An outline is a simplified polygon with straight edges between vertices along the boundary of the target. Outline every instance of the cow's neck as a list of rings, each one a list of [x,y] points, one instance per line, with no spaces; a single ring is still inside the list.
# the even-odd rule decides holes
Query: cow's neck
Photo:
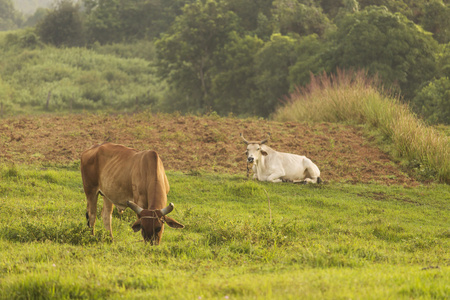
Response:
[[[255,163],[257,174],[258,177],[265,173],[266,166],[265,163],[265,158],[267,158],[263,155],[260,156],[260,157]],[[260,179],[259,177],[258,179]]]

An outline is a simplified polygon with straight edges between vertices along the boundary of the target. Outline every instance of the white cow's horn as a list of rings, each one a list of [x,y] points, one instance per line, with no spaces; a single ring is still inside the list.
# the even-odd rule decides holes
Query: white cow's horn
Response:
[[[174,208],[174,204],[172,203],[171,202],[168,206],[162,209],[161,210],[162,215],[166,215],[170,213]]]
[[[140,215],[143,210],[144,209],[138,206],[138,205],[133,202],[129,201],[127,201],[127,203],[128,207],[129,207],[134,211],[140,216]]]
[[[261,144],[265,144],[268,140],[269,139],[271,134],[269,132],[268,135],[267,139],[262,140],[260,143]]]
[[[249,143],[243,136],[241,132],[240,135],[243,140],[245,144],[249,144]]]

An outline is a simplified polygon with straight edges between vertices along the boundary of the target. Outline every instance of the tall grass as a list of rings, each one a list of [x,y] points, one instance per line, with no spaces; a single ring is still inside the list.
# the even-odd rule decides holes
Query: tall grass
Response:
[[[391,148],[394,156],[404,159],[410,164],[415,166],[420,170],[434,176],[442,182],[450,183],[450,139],[433,128],[428,126],[413,113],[407,105],[400,102],[398,98],[387,95],[378,85],[376,79],[370,78],[363,71],[355,72],[338,71],[336,75],[323,74],[319,76],[312,76],[310,84],[304,88],[299,88],[291,94],[285,106],[280,108],[274,115],[274,119],[281,121],[318,122],[341,122],[367,125],[370,130],[375,129],[391,142]]]

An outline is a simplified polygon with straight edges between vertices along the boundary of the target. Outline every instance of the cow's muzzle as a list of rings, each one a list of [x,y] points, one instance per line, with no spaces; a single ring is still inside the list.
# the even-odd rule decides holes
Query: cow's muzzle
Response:
[[[252,157],[248,157],[247,160],[248,163],[253,163],[254,162],[254,158]]]

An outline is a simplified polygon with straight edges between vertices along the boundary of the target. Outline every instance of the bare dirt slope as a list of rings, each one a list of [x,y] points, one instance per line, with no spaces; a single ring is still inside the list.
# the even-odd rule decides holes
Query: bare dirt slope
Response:
[[[239,135],[241,131],[248,140],[261,140],[267,138],[267,132],[272,133],[268,145],[276,150],[304,155],[312,159],[320,167],[322,179],[326,181],[372,182],[391,184],[415,185],[419,183],[401,171],[400,167],[365,138],[359,129],[353,127],[327,123],[310,125],[297,123],[283,123],[253,119],[218,118],[214,116],[204,117],[140,113],[135,115],[97,115],[87,114],[59,116],[19,117],[0,120],[0,163],[31,164],[37,163],[66,164],[79,160],[81,153],[92,145],[107,142],[118,143],[141,150],[156,150],[162,158],[166,169],[187,172],[219,172],[246,175],[245,147]]]

